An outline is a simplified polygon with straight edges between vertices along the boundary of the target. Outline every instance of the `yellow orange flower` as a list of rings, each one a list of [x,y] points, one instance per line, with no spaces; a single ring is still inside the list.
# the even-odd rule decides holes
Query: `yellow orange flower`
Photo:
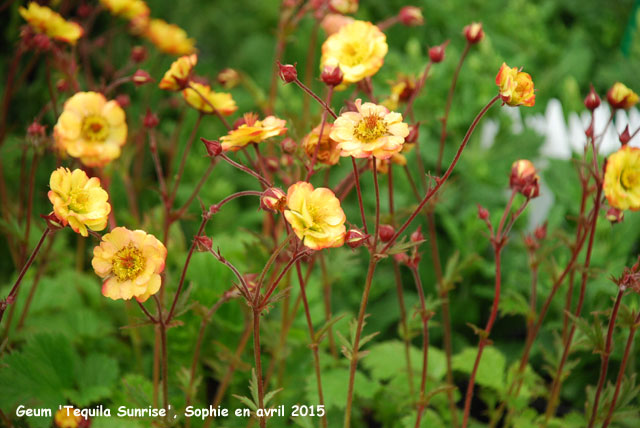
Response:
[[[397,153],[390,158],[386,160],[376,160],[376,168],[379,173],[383,174],[387,174],[389,170],[389,165],[392,163],[397,165],[404,166],[407,164],[407,159],[403,154]],[[371,168],[373,168],[373,159],[371,159]]]
[[[124,111],[115,100],[107,101],[103,94],[92,92],[78,92],[65,102],[63,111],[54,128],[54,135],[58,149],[63,149],[71,156],[80,159],[84,165],[94,167],[103,166],[120,156],[121,146],[126,143],[127,135],[127,127]]]
[[[93,253],[92,265],[96,274],[104,279],[102,290],[103,295],[114,300],[121,299],[128,300],[134,297],[140,302],[144,302],[161,288],[161,279],[160,275],[164,269],[167,251],[164,245],[152,235],[140,230],[132,231],[123,227],[118,227],[103,236],[101,244],[95,247]]]
[[[62,408],[57,411],[54,417],[54,421],[57,428],[77,428],[83,420],[83,417],[80,415],[75,416],[72,409]]]
[[[390,110],[396,110],[401,102],[405,102],[408,101],[416,87],[415,79],[411,76],[405,76],[401,75],[396,81],[391,81],[391,93],[389,97],[381,103]]]
[[[328,13],[322,20],[320,25],[328,36],[337,33],[342,27],[355,21],[355,19],[351,17],[336,13]]]
[[[390,112],[383,106],[370,103],[362,104],[359,98],[355,103],[358,112],[345,112],[336,119],[329,137],[338,142],[338,147],[341,151],[341,156],[352,156],[358,158],[363,158],[374,156],[379,159],[387,159],[401,151],[405,138],[409,133],[408,125],[403,122],[402,114],[395,112]]]
[[[620,82],[616,82],[610,89],[607,94],[607,99],[611,106],[616,109],[628,109],[632,107],[639,102],[639,96],[633,91],[629,88]]]
[[[284,212],[285,217],[292,227],[295,234],[308,248],[315,250],[332,247],[338,247],[343,245],[346,231],[344,225],[346,218],[340,205],[340,201],[330,189],[324,188],[315,189],[309,182],[297,182],[288,189],[287,198],[287,208]]]
[[[96,231],[104,230],[106,226],[111,207],[108,202],[108,194],[100,185],[100,180],[96,177],[89,178],[85,172],[77,168],[73,172],[66,168],[60,167],[51,174],[50,179],[48,197],[53,206],[54,214],[63,225],[69,225],[75,232],[88,237],[87,228]]]
[[[159,19],[151,19],[146,29],[145,34],[154,45],[163,52],[172,55],[187,55],[195,52],[195,39],[189,38],[186,32],[181,28],[174,24],[170,24],[163,20]]]
[[[213,114],[214,108],[221,114],[227,116],[232,114],[237,110],[237,106],[230,93],[214,92],[209,85],[207,85],[195,82],[191,82],[189,88],[184,89],[182,93],[185,100],[189,105],[204,113]]]
[[[83,35],[83,29],[79,24],[65,20],[62,16],[45,6],[41,6],[35,2],[30,2],[25,10],[24,6],[19,8],[19,13],[29,24],[34,31],[44,34],[53,39],[65,42],[74,45],[79,38]]]
[[[534,85],[531,76],[527,73],[519,71],[516,67],[511,68],[503,63],[496,77],[496,83],[499,87],[499,94],[503,102],[511,106],[517,106],[521,105],[528,106],[533,106],[535,103]]]
[[[355,21],[341,27],[338,32],[329,36],[322,47],[321,69],[327,66],[339,66],[344,75],[344,83],[350,83],[357,82],[376,73],[382,67],[388,48],[385,35],[373,23],[362,21]]]
[[[338,148],[338,142],[330,138],[330,135],[333,124],[325,123],[322,138],[319,146],[317,150],[317,161],[329,165],[334,165],[338,163],[340,156],[340,151]],[[313,159],[319,139],[320,125],[318,125],[307,135],[304,138],[302,142],[302,146],[305,152],[310,159]]]
[[[640,210],[640,149],[626,145],[615,153],[609,156],[607,161],[603,187],[605,195],[611,206],[620,210],[625,210],[629,209],[635,211]]]
[[[149,17],[150,12],[149,8],[143,0],[100,0],[100,3],[110,11],[113,15],[122,17],[128,20],[131,20]]]
[[[220,139],[223,151],[236,151],[250,143],[257,143],[272,137],[285,134],[287,130],[286,125],[286,121],[273,116],[268,116],[262,120],[258,120],[258,116],[252,113],[244,114],[244,123],[237,128],[231,131]]]
[[[198,58],[196,54],[192,54],[183,56],[174,61],[159,83],[159,88],[165,90],[176,91],[184,89],[189,82],[192,70],[197,63]]]

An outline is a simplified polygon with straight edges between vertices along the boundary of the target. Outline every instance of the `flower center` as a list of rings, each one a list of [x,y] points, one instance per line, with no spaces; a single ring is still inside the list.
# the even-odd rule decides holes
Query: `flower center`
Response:
[[[109,132],[109,126],[106,120],[102,116],[94,115],[90,115],[85,118],[82,124],[82,132],[84,137],[88,140],[92,142],[100,142],[104,141],[107,137]]]
[[[387,126],[384,120],[380,117],[376,115],[371,115],[362,118],[355,127],[354,132],[354,136],[363,142],[368,143],[372,142],[383,136],[387,131]]]
[[[362,45],[362,43],[354,42],[349,43],[345,43],[342,48],[341,53],[339,60],[339,64],[351,67],[355,66],[364,62],[366,49]]]
[[[146,262],[145,258],[141,251],[133,245],[126,246],[128,247],[123,248],[116,253],[113,259],[112,266],[112,270],[115,275],[121,282],[134,279],[144,270]]]
[[[622,171],[621,178],[621,184],[625,190],[631,190],[639,186],[640,186],[640,170],[635,168],[627,168]]]
[[[87,191],[81,189],[79,190],[75,190],[71,192],[69,199],[69,206],[70,210],[79,213],[85,213],[88,211],[89,195]]]

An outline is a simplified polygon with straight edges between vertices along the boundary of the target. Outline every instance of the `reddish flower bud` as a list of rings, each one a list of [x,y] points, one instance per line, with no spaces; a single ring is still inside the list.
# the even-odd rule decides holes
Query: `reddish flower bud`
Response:
[[[619,136],[619,139],[621,143],[623,146],[627,144],[630,141],[631,137],[629,130],[629,126],[627,125],[623,131]]]
[[[484,37],[484,32],[482,27],[482,23],[477,23],[475,22],[471,24],[464,27],[463,33],[469,44],[474,44],[479,43]]]
[[[352,14],[358,11],[358,0],[329,0],[329,6],[330,10],[336,13],[345,14]]]
[[[410,236],[410,241],[415,243],[424,241],[424,237],[421,231],[421,226],[419,226]]]
[[[591,121],[589,127],[585,130],[585,134],[588,138],[592,138],[594,134],[593,133],[593,121]]]
[[[41,214],[40,217],[44,219],[46,223],[48,228],[53,231],[64,228],[65,227],[65,223],[61,220],[52,212],[51,214],[45,215]]]
[[[331,67],[333,66],[325,66],[321,74],[321,78],[324,83],[328,86],[334,87],[340,85],[343,81],[343,74],[339,66]]]
[[[56,87],[57,91],[61,93],[66,92],[69,90],[69,84],[67,80],[63,79],[59,79],[56,83]]]
[[[147,111],[143,120],[143,123],[144,127],[149,128],[154,128],[158,125],[159,121],[158,116],[149,109],[147,109]]]
[[[382,242],[389,242],[395,233],[395,229],[393,226],[386,224],[382,224],[379,228],[379,234],[378,232],[379,237]]]
[[[406,253],[402,252],[404,253],[398,253],[393,255],[393,257],[395,260],[397,262],[401,264],[409,264],[409,257]]]
[[[415,143],[418,141],[419,135],[419,126],[420,125],[417,124],[413,125],[409,125],[409,133],[405,139],[405,143],[409,143],[410,144]]]
[[[431,47],[428,52],[430,59],[433,63],[438,63],[443,61],[445,54],[445,49],[449,42],[450,41],[447,41],[443,43],[443,44]]]
[[[486,221],[489,217],[489,211],[485,208],[479,204],[477,204],[478,214],[478,218],[484,221]]]
[[[279,159],[276,157],[271,156],[267,157],[264,157],[264,162],[266,167],[268,171],[273,172],[277,172],[279,168]]]
[[[264,191],[260,199],[260,208],[266,211],[274,211],[279,212],[283,211],[286,206],[287,200],[286,194],[280,188],[271,187]]]
[[[510,185],[511,189],[520,193],[527,198],[536,198],[539,194],[539,178],[536,170],[533,164],[528,160],[519,160],[513,163],[510,178]]]
[[[279,77],[283,80],[285,84],[293,82],[297,80],[297,74],[296,63],[292,64],[281,64],[278,60],[277,64],[279,71]]]
[[[584,104],[587,109],[592,111],[596,109],[601,104],[601,100],[597,93],[595,91],[593,85],[591,85],[591,88],[589,94],[585,97],[584,102]]]
[[[82,18],[85,18],[89,16],[93,10],[93,7],[86,3],[83,3],[78,6],[77,11],[77,15]]]
[[[131,51],[130,57],[133,62],[137,64],[142,62],[146,60],[147,56],[147,50],[144,46],[138,45],[139,46],[134,46]]]
[[[606,217],[612,224],[616,224],[622,222],[624,219],[624,213],[623,211],[613,207],[611,207],[606,213]]]
[[[208,140],[206,139],[201,137],[201,140],[204,144],[207,151],[208,156],[212,158],[216,157],[222,153],[222,146],[220,142],[216,140]]]
[[[120,107],[124,109],[128,107],[130,104],[130,99],[129,95],[125,94],[120,94],[115,97],[116,102],[120,105]]]
[[[281,141],[281,147],[284,153],[294,153],[297,148],[297,143],[292,138],[288,137]]]
[[[366,234],[359,229],[351,229],[346,232],[345,238],[345,242],[350,248],[354,249],[363,245],[366,244],[369,235]]]
[[[280,157],[280,165],[284,167],[289,167],[293,165],[294,163],[294,157],[288,154],[285,154]]]
[[[235,69],[227,68],[220,71],[217,76],[217,82],[221,85],[226,89],[231,89],[236,86],[240,83],[241,77],[239,73]]]
[[[197,236],[194,238],[195,244],[195,250],[199,252],[208,252],[212,250],[212,247],[213,243],[211,238],[206,236]]]
[[[542,225],[537,227],[534,231],[534,236],[540,241],[545,239],[547,235],[547,222]]]
[[[405,6],[399,11],[398,18],[401,23],[406,26],[416,26],[423,25],[424,21],[421,10],[420,8],[413,6]]]
[[[33,48],[39,51],[45,52],[50,50],[52,46],[52,42],[46,35],[37,33],[32,37],[31,43]]]
[[[27,129],[27,134],[31,137],[36,138],[45,136],[45,126],[42,125],[36,121],[34,121]]]
[[[133,83],[137,86],[141,86],[148,83],[152,82],[153,80],[149,74],[149,73],[143,70],[139,69],[133,74],[131,79]]]
[[[539,248],[539,244],[538,243],[534,237],[530,235],[526,235],[524,238],[524,242],[526,247],[529,251],[534,251],[538,249]]]

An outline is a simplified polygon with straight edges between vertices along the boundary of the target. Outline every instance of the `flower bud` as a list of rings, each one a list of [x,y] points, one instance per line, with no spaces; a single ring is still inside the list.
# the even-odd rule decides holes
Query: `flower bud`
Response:
[[[424,237],[421,231],[421,226],[419,226],[410,236],[410,241],[415,243],[424,241]]]
[[[82,18],[86,18],[90,15],[93,10],[92,6],[86,3],[82,3],[78,6],[77,11],[77,15]]]
[[[129,95],[125,94],[120,94],[115,97],[116,102],[120,105],[120,107],[124,109],[128,107],[130,104],[130,99]]]
[[[477,204],[478,214],[478,218],[484,221],[486,221],[489,217],[489,211],[485,208],[479,204]]]
[[[482,27],[482,23],[473,22],[469,25],[465,26],[463,30],[463,33],[469,44],[474,44],[479,43],[484,37],[484,32]]]
[[[534,231],[534,236],[540,241],[545,239],[547,235],[547,224],[546,222],[542,225],[537,227]]]
[[[405,143],[411,144],[417,142],[419,137],[419,127],[418,123],[413,125],[409,125],[409,133],[405,139]]]
[[[340,85],[343,81],[343,74],[339,66],[333,66],[335,67],[329,66],[325,66],[321,74],[321,78],[324,83],[328,86],[334,87]]]
[[[619,139],[622,145],[624,146],[630,141],[631,137],[629,130],[629,126],[627,125],[623,131],[619,136]]]
[[[392,226],[387,224],[383,224],[379,226],[379,232],[378,232],[380,240],[383,242],[387,242],[391,240],[391,239],[395,233],[395,228]]]
[[[612,224],[616,224],[622,222],[624,219],[624,213],[623,211],[613,207],[611,207],[606,213],[606,217]]]
[[[283,80],[285,84],[293,82],[297,80],[297,74],[296,63],[292,64],[281,64],[278,60],[277,64],[279,71],[279,77]]]
[[[530,235],[526,235],[524,238],[525,247],[530,251],[534,251],[538,249],[539,245],[537,241],[534,237]]]
[[[199,252],[208,252],[212,250],[212,244],[213,246],[212,240],[210,237],[199,235],[201,236],[197,236],[194,238],[195,246],[195,250]]]
[[[405,6],[399,11],[398,18],[401,23],[406,26],[416,26],[423,25],[424,21],[422,13],[420,8],[413,6]]]
[[[285,154],[280,157],[280,165],[284,167],[289,167],[293,165],[294,163],[294,157],[288,154]]]
[[[279,160],[277,157],[271,156],[266,156],[263,158],[266,167],[268,171],[273,173],[278,171],[279,169]]]
[[[141,86],[148,83],[152,82],[153,80],[149,74],[149,73],[143,70],[139,69],[133,75],[131,79],[133,83],[137,86]]]
[[[63,79],[59,79],[56,83],[56,87],[57,91],[61,93],[66,92],[69,90],[69,84],[67,80]]]
[[[260,208],[266,211],[274,211],[276,212],[283,211],[286,206],[287,200],[286,194],[280,188],[271,187],[264,191],[260,199]]]
[[[350,248],[354,249],[363,245],[368,241],[369,235],[366,234],[359,229],[351,229],[346,232],[345,238],[345,242]]]
[[[159,121],[158,116],[149,109],[147,109],[147,111],[143,120],[143,123],[144,127],[149,128],[149,129],[154,128],[158,125]]]
[[[609,90],[607,93],[607,99],[609,103],[613,109],[628,109],[632,107],[637,104],[639,100],[639,96],[633,91],[629,88],[620,82],[616,82]]]
[[[528,160],[519,160],[513,163],[510,178],[510,185],[511,189],[520,193],[528,198],[536,198],[539,194],[539,178],[533,164]]]
[[[409,257],[407,253],[403,252],[402,253],[398,253],[393,255],[394,260],[398,263],[401,264],[409,264]]]
[[[212,158],[214,158],[222,153],[222,146],[220,142],[216,140],[208,140],[204,138],[201,137],[201,140],[204,144],[207,151],[207,155]]]
[[[235,70],[231,68],[226,68],[218,73],[217,78],[218,83],[226,89],[231,89],[236,86],[240,83],[241,77],[239,73]]]
[[[131,51],[130,57],[132,61],[133,62],[137,64],[138,64],[146,60],[147,56],[147,50],[144,46],[138,45],[139,46],[134,46]]]
[[[33,48],[39,51],[45,52],[50,50],[52,46],[52,43],[49,37],[45,36],[47,35],[36,33],[31,40]]]
[[[45,126],[42,125],[36,121],[35,121],[27,128],[27,132],[28,136],[35,138],[42,137],[46,136],[45,135]]]
[[[283,152],[288,153],[294,153],[297,147],[297,143],[292,139],[293,138],[287,137],[286,138],[282,140],[281,145]]]
[[[447,41],[443,43],[443,44],[431,47],[428,52],[430,59],[433,63],[438,63],[443,61],[445,54],[445,49],[447,45],[449,42]]]
[[[584,102],[585,107],[589,110],[592,111],[596,109],[601,104],[601,100],[597,93],[595,91],[593,85],[591,85],[591,88],[589,94],[585,97]]]
[[[336,13],[345,14],[352,14],[357,12],[358,8],[358,0],[329,0],[329,6],[330,10]]]

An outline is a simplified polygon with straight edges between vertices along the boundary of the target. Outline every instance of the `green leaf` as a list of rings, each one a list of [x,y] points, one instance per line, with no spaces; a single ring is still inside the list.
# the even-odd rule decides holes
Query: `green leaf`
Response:
[[[338,368],[322,372],[322,382],[324,399],[326,408],[336,408],[341,410],[345,408],[347,395],[349,376],[349,369],[345,368]],[[354,395],[363,398],[371,399],[378,388],[377,383],[373,382],[363,373],[356,371],[354,391]],[[315,374],[307,376],[307,382],[306,386],[308,403],[316,405],[318,401],[317,387]]]
[[[373,378],[380,380],[387,380],[392,378],[400,372],[408,372],[405,355],[405,346],[403,342],[397,341],[387,341],[375,345],[370,348],[368,357],[362,361],[363,366],[370,371]],[[439,380],[443,378],[446,372],[446,359],[444,353],[440,350],[430,345],[428,355],[428,378]],[[410,348],[410,357],[412,368],[414,374],[421,371],[422,357],[422,351],[412,346]]]
[[[83,364],[79,365],[76,372],[76,376],[78,384],[78,390],[69,394],[69,399],[77,406],[81,408],[85,407],[102,399],[110,397],[116,382],[118,375],[118,365],[116,360],[104,354],[91,354],[86,359]]]
[[[476,376],[476,383],[479,385],[492,388],[498,391],[502,391],[505,387],[505,378],[506,360],[504,355],[494,347],[488,346],[483,349],[482,357],[479,364]],[[468,375],[472,372],[478,350],[476,347],[468,347],[452,358],[452,366],[454,370],[460,371]]]

